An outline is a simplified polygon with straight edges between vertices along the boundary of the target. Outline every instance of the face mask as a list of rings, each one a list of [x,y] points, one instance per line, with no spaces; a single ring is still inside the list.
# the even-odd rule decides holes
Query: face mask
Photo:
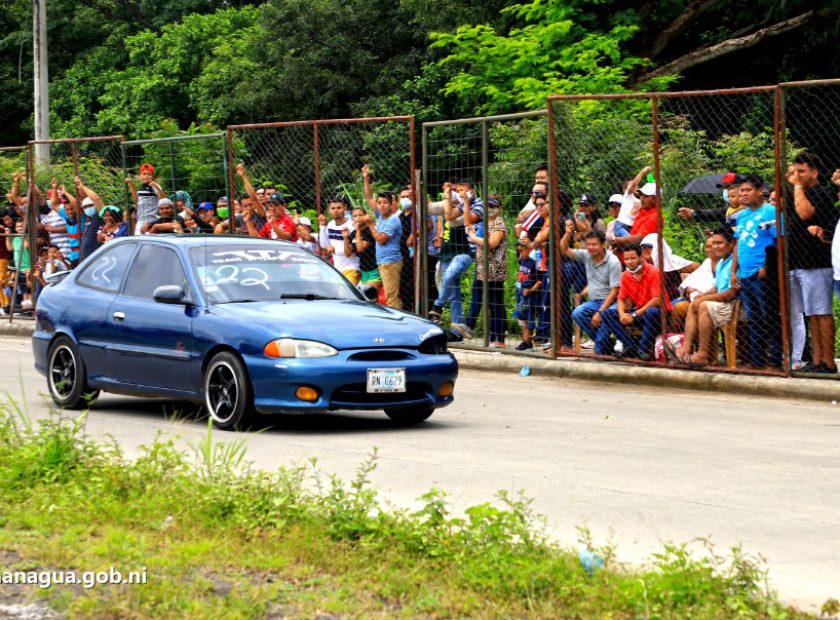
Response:
[[[630,269],[628,266],[627,271],[634,274],[639,272],[643,267],[644,263],[640,262],[636,269]]]
[[[413,205],[413,201],[409,198],[405,197],[401,198],[400,199],[400,204],[402,208],[402,209],[406,210],[410,209]]]
[[[84,212],[86,216],[91,217],[95,216],[96,212],[96,208],[94,207],[88,207],[86,208],[85,208]]]
[[[498,217],[500,213],[500,209],[498,208],[490,208],[488,211],[488,217],[493,218]]]
[[[724,189],[723,192],[723,199],[725,202],[729,202],[729,194],[728,189]]]
[[[470,190],[467,193],[467,197],[470,198],[474,198],[475,196],[475,195],[474,191]]]

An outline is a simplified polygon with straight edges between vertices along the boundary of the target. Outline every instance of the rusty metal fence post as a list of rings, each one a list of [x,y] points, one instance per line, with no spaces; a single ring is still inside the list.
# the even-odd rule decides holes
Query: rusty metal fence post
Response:
[[[27,145],[26,146],[0,147],[0,191],[5,201],[2,216],[2,235],[0,241],[8,258],[0,261],[0,305],[4,314],[8,316],[9,322],[13,322],[18,309],[17,298],[20,285],[21,263],[15,257],[23,258],[26,251],[24,239],[28,241],[29,247],[34,247],[36,229],[32,220],[33,211],[26,206],[31,200],[28,181],[30,173],[31,157],[31,149]],[[7,239],[14,248],[16,239],[20,239],[20,250],[16,252],[7,250]],[[26,200],[22,209],[18,208],[14,198]],[[23,229],[18,235],[16,221],[23,219]],[[23,182],[26,182],[25,195],[20,195]],[[14,278],[10,281],[10,274],[14,274]],[[6,217],[14,215],[11,221]],[[29,253],[31,262],[31,249]],[[20,178],[21,173],[25,178]]]

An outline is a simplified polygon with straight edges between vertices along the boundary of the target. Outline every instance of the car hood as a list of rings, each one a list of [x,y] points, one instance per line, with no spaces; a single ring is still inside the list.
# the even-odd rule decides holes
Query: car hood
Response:
[[[407,313],[375,304],[358,301],[328,300],[289,300],[222,304],[211,307],[211,312],[234,324],[246,325],[260,328],[267,340],[286,337],[319,341],[340,349],[391,347],[416,347],[427,338],[444,333],[434,323]]]

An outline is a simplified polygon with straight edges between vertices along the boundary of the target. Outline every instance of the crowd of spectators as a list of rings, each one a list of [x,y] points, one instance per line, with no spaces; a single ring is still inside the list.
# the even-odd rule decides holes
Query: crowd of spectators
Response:
[[[6,241],[0,245],[0,301],[6,313],[14,296],[22,313],[32,310],[32,300],[53,272],[71,269],[101,245],[128,234],[238,234],[292,242],[332,263],[352,284],[374,286],[389,307],[413,310],[419,281],[428,289],[429,317],[442,323],[447,312],[451,340],[473,337],[484,306],[490,347],[507,348],[508,310],[521,327],[520,351],[551,347],[552,270],[549,252],[551,231],[556,230],[560,280],[556,285],[561,352],[591,348],[597,355],[653,361],[662,332],[680,336],[660,343],[662,354],[675,363],[698,367],[718,363],[720,329],[732,324],[742,343],[738,353],[751,369],[781,368],[783,361],[778,249],[780,233],[786,237],[789,273],[791,361],[795,370],[835,374],[834,294],[840,295],[840,247],[838,195],[821,179],[819,158],[805,152],[794,159],[786,175],[787,217],[777,216],[777,199],[757,174],[729,172],[721,177],[722,206],[710,209],[679,208],[680,219],[709,223],[702,264],[677,255],[660,236],[660,193],[646,166],[606,200],[607,213],[602,213],[597,194],[587,191],[575,199],[560,188],[555,195],[556,208],[551,212],[547,168],[537,168],[527,203],[519,211],[496,194],[481,198],[469,178],[442,184],[439,200],[427,197],[425,221],[420,221],[413,187],[374,192],[370,167],[362,166],[364,203],[354,204],[346,194],[333,196],[316,222],[289,209],[289,199],[275,186],[254,187],[242,163],[235,168],[244,191],[230,206],[226,197],[195,205],[186,190],[168,195],[156,181],[154,167],[143,163],[137,176],[124,179],[134,203],[127,212],[105,202],[77,176],[73,193],[53,179],[45,193],[35,186],[27,199],[24,175],[15,174],[0,230]],[[29,240],[23,233],[28,198],[38,210],[35,258],[30,258]],[[414,253],[426,254],[427,274],[415,274]],[[507,286],[515,286],[515,310],[506,306]],[[469,290],[469,306],[465,315],[464,292]],[[840,169],[831,180],[840,187]]]

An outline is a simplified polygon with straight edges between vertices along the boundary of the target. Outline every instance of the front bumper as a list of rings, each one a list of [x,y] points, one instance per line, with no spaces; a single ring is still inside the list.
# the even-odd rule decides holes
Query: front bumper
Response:
[[[253,388],[255,409],[260,413],[316,413],[341,409],[354,410],[373,410],[446,406],[453,402],[453,396],[439,397],[438,392],[446,382],[455,382],[458,375],[458,363],[451,354],[424,354],[410,349],[392,349],[380,351],[368,350],[346,350],[333,357],[304,359],[278,359],[257,355],[244,357]],[[406,368],[407,392],[367,394],[366,390],[367,372],[371,368]],[[295,392],[302,385],[318,390],[319,398],[313,402],[305,402],[296,397]]]

